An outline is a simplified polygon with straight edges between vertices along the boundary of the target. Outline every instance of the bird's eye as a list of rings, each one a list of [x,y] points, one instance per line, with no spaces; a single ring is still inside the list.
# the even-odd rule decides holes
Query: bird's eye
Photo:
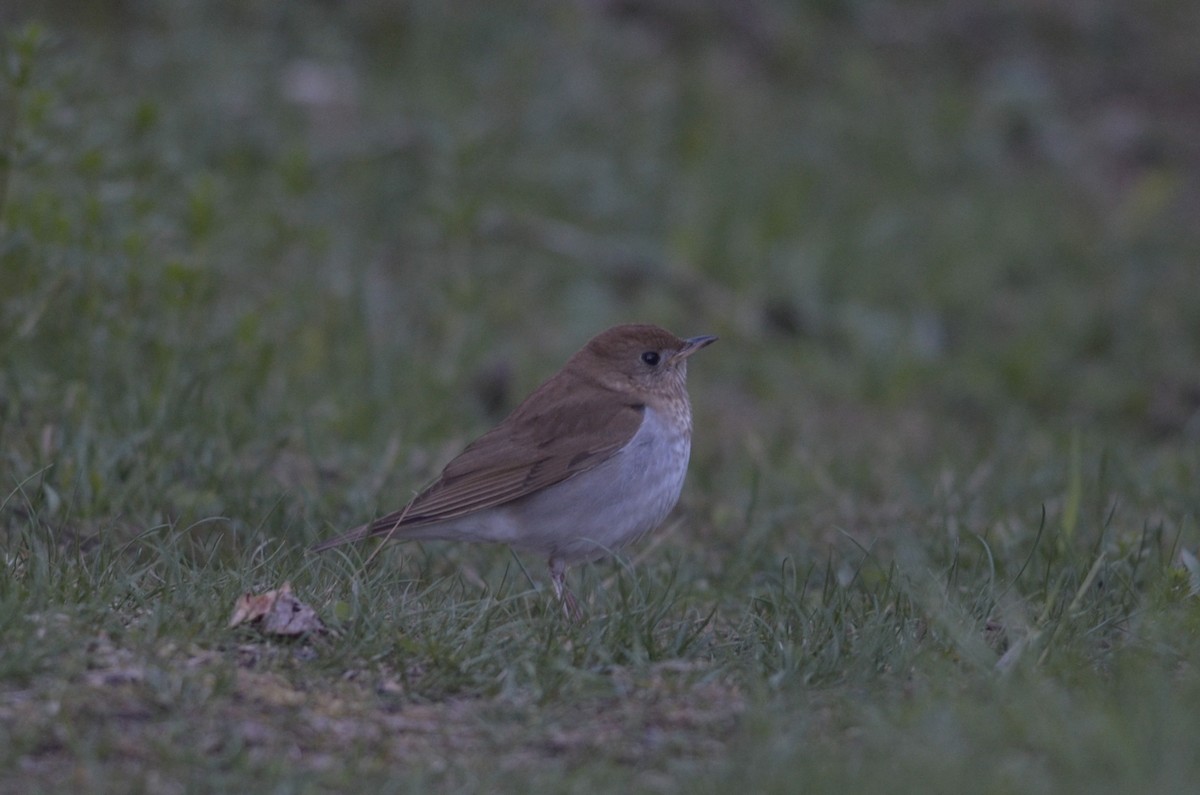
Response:
[[[652,367],[660,363],[660,354],[655,351],[647,351],[641,354],[641,360],[646,364]]]

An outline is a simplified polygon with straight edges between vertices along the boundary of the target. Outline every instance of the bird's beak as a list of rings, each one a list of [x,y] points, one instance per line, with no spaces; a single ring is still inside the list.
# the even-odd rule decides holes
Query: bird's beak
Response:
[[[719,337],[711,335],[703,335],[690,338],[684,340],[684,346],[671,358],[674,360],[683,360],[690,356],[697,351],[716,341]]]

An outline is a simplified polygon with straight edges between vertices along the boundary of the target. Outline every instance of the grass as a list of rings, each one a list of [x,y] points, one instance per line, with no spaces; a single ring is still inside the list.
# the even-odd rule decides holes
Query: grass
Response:
[[[1195,128],[1192,6],[1000,9],[764,3],[687,13],[665,4],[530,5],[504,13],[431,4],[161,5],[81,14],[61,3],[18,3],[0,12],[0,564],[0,791],[481,791],[1190,791],[1199,771],[1189,742],[1198,732],[1200,329]],[[634,319],[721,337],[691,368],[696,444],[681,509],[639,548],[571,574],[591,620],[567,623],[550,597],[543,563],[497,548],[425,544],[308,555],[306,545],[399,504],[599,328]],[[226,625],[237,596],[288,582],[330,625],[328,635],[287,642]]]

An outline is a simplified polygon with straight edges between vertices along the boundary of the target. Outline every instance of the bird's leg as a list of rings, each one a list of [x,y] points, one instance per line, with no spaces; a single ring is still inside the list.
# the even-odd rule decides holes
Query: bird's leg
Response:
[[[578,623],[583,622],[583,614],[576,599],[565,583],[565,575],[566,565],[560,559],[552,559],[549,565],[552,583],[557,597],[568,620]]]

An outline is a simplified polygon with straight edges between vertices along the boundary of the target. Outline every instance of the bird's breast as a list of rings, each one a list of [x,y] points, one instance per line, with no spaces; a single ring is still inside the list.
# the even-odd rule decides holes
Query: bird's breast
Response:
[[[520,530],[508,542],[566,560],[590,559],[614,552],[658,526],[676,504],[682,488],[690,454],[690,419],[647,406],[644,411],[642,424],[627,444],[611,457],[594,467],[512,505],[512,516]]]

